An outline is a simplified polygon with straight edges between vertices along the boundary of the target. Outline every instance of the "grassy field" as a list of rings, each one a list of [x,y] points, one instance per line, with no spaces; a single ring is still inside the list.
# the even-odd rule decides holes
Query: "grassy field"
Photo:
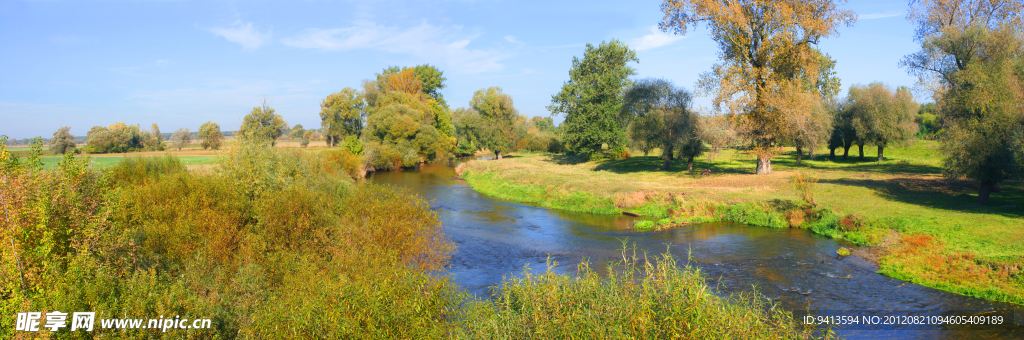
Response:
[[[760,225],[805,227],[829,236],[849,239],[865,246],[858,254],[877,261],[883,274],[921,284],[976,297],[1024,304],[1024,202],[1024,189],[1019,182],[1006,183],[991,197],[992,205],[982,206],[976,203],[977,185],[971,181],[948,180],[942,177],[937,141],[919,141],[910,147],[888,149],[886,161],[875,163],[875,148],[865,148],[865,161],[858,161],[856,156],[832,162],[820,155],[799,165],[795,165],[795,153],[791,150],[772,159],[774,175],[754,176],[755,158],[741,151],[726,150],[713,161],[703,158],[696,161],[693,172],[686,171],[685,162],[675,162],[669,171],[660,171],[661,160],[653,156],[594,162],[581,162],[565,155],[522,154],[498,161],[473,161],[466,166],[464,176],[471,186],[486,194],[552,208],[599,213],[619,213],[626,210],[657,217],[698,220],[721,219]],[[811,192],[818,207],[810,208],[799,196],[791,180],[797,173],[818,179]],[[711,171],[711,176],[700,176],[704,168]]]

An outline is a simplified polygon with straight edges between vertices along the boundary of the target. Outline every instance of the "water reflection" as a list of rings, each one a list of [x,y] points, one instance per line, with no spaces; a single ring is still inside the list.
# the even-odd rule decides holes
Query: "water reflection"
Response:
[[[795,229],[774,229],[717,223],[641,233],[631,230],[632,218],[615,215],[597,215],[550,210],[494,199],[478,193],[456,178],[452,167],[444,165],[426,165],[415,171],[380,172],[373,175],[372,182],[405,186],[431,201],[432,209],[438,210],[446,235],[458,246],[448,270],[452,278],[468,291],[482,297],[489,297],[488,287],[498,284],[507,276],[519,274],[525,265],[541,271],[548,257],[560,263],[558,272],[574,272],[576,265],[585,258],[598,265],[619,259],[624,239],[637,246],[637,250],[653,255],[669,251],[679,259],[688,259],[709,275],[709,285],[718,287],[724,292],[750,291],[754,289],[790,310],[890,310],[895,312],[913,310],[930,310],[929,315],[941,312],[1014,308],[1014,306],[965,297],[885,277],[874,272],[873,264],[855,257],[838,258],[835,254],[836,249],[847,244]],[[850,338],[1024,338],[1022,334],[1011,330],[963,331],[952,329],[915,330],[857,330],[838,328],[837,333]]]

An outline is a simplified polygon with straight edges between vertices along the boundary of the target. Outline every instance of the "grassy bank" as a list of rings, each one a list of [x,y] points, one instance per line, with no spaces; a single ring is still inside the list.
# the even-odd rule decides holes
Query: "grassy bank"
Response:
[[[961,294],[992,300],[1024,304],[1024,192],[1020,183],[1004,183],[988,207],[976,204],[976,184],[966,181],[948,180],[942,177],[936,142],[920,141],[911,147],[886,149],[889,159],[875,163],[873,150],[865,150],[867,161],[858,162],[856,156],[832,162],[820,157],[797,165],[792,152],[773,158],[775,174],[768,176],[753,176],[754,157],[738,151],[726,150],[713,161],[698,159],[692,172],[685,171],[685,164],[677,161],[669,171],[660,171],[661,160],[653,156],[594,162],[580,162],[566,156],[527,154],[496,161],[473,161],[463,167],[463,176],[474,189],[486,194],[545,207],[595,213],[619,213],[626,210],[661,219],[648,227],[687,221],[723,220],[763,226],[807,228],[830,237],[849,239],[869,249],[886,275]],[[817,206],[811,208],[800,196],[790,180],[799,173],[819,180],[810,191]],[[704,169],[711,170],[712,176],[700,176]]]

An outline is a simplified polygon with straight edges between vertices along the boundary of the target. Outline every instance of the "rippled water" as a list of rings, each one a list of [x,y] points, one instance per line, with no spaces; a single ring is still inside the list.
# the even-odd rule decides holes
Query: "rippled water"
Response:
[[[629,228],[633,222],[631,217],[575,213],[545,209],[492,198],[476,192],[455,176],[454,170],[449,165],[426,165],[415,171],[382,172],[373,174],[372,182],[403,186],[431,201],[432,208],[438,211],[446,236],[458,245],[448,270],[452,278],[466,290],[483,298],[491,296],[488,287],[498,284],[505,278],[522,272],[524,265],[542,271],[548,258],[559,262],[559,272],[574,272],[577,265],[584,257],[596,265],[620,259],[623,240],[636,245],[636,249],[654,255],[669,251],[680,259],[687,259],[707,273],[710,284],[724,293],[755,290],[791,311],[824,310],[844,310],[843,314],[860,315],[872,310],[884,315],[917,315],[966,314],[958,311],[981,311],[1021,307],[960,296],[879,275],[871,262],[852,256],[840,258],[835,255],[838,248],[849,244],[815,235],[805,230],[752,227],[736,224],[714,223],[650,232],[636,232]],[[835,332],[848,338],[897,339],[1024,338],[1024,328],[977,331],[951,328],[868,330],[838,327]],[[1024,310],[1017,309],[1017,323],[1024,321]]]

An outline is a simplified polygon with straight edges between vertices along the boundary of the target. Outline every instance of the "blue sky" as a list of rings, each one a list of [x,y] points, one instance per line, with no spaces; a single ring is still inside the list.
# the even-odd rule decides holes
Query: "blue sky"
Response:
[[[290,124],[319,127],[319,100],[346,87],[360,88],[360,83],[389,65],[410,66],[427,63],[440,67],[448,80],[442,93],[453,108],[466,106],[474,90],[498,85],[513,97],[520,112],[528,116],[550,116],[545,107],[567,78],[573,56],[581,56],[586,44],[618,39],[638,50],[637,78],[660,77],[692,89],[698,77],[715,63],[717,50],[704,29],[691,30],[685,38],[655,30],[662,16],[658,1],[314,1],[0,1],[0,132],[13,138],[48,137],[61,125],[71,125],[73,135],[84,135],[93,126],[120,122],[144,126],[157,123],[165,133],[186,126],[195,132],[204,121],[215,121],[225,130],[236,130],[244,116],[265,97]],[[859,22],[820,44],[820,48],[837,60],[837,72],[844,88],[879,80],[893,86],[913,86],[916,81],[897,65],[901,57],[920,48],[912,39],[914,28],[905,18],[907,2],[858,0],[842,6],[859,14]],[[698,98],[697,105],[709,106],[707,98]]]

